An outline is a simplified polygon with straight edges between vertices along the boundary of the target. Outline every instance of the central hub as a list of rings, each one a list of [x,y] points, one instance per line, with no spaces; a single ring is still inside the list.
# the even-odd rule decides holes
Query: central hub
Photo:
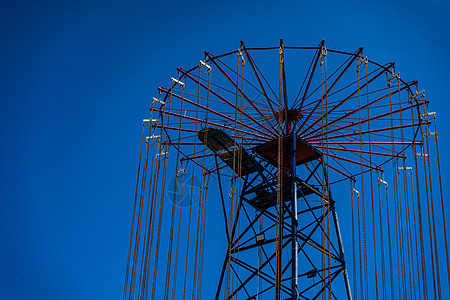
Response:
[[[284,122],[286,126],[287,134],[289,134],[293,133],[292,129],[295,128],[299,120],[303,119],[303,115],[300,110],[301,109],[286,109],[282,108],[284,109],[279,110],[278,114],[275,115],[275,117],[279,123]]]
[[[303,115],[300,110],[301,109],[289,109],[285,111],[283,108],[280,114],[276,114],[275,118],[276,117],[277,121],[281,115],[281,121],[286,121],[286,117],[287,115],[287,120],[292,123],[295,123],[303,117]]]
[[[282,147],[281,151],[283,154],[283,168],[290,168],[291,164],[291,151],[292,139],[295,139],[296,146],[295,157],[295,165],[297,166],[314,160],[321,157],[322,153],[302,139],[298,135],[290,134],[282,137]],[[255,153],[266,159],[269,163],[278,168],[278,143],[280,139],[276,138],[268,142],[258,146],[254,148]]]

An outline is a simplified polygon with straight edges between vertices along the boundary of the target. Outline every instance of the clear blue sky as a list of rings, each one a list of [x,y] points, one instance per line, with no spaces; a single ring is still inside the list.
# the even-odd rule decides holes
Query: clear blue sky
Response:
[[[431,111],[437,111],[443,166],[443,180],[448,181],[450,139],[450,99],[448,92],[450,65],[450,2],[442,0],[404,1],[277,1],[163,1],[4,1],[0,5],[0,202],[0,299],[120,299],[122,295],[142,120],[147,115],[151,97],[157,94],[157,87],[168,83],[178,67],[188,68],[198,63],[205,50],[215,54],[233,50],[239,47],[239,41],[244,40],[247,46],[275,46],[282,37],[287,45],[314,46],[325,38],[327,47],[351,52],[362,46],[367,56],[377,62],[394,61],[404,80],[417,80],[431,102]]]

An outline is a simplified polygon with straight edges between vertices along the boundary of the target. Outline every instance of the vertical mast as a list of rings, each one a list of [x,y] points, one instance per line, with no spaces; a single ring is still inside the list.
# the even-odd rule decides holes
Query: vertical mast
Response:
[[[296,184],[295,180],[296,176],[296,148],[297,140],[295,134],[291,134],[290,139],[291,144],[290,147],[290,159],[291,165],[290,182],[291,194],[290,192],[291,204],[291,233],[292,237],[291,248],[291,295],[292,299],[298,299],[297,296],[297,246],[296,231],[297,233],[297,201]]]

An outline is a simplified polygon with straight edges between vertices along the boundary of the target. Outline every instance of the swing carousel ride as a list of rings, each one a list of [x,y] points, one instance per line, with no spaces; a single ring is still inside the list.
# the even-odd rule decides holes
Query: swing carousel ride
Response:
[[[287,47],[281,39],[279,46],[261,48],[246,47],[243,41],[237,50],[219,56],[207,52],[195,67],[187,70],[179,68],[167,87],[160,87],[158,97],[153,97],[148,120],[144,118],[123,299],[402,299],[449,299],[450,283],[448,249],[436,122],[436,113],[429,111],[429,102],[416,81],[405,81],[392,63],[381,64],[368,59],[362,48],[349,52],[327,49],[323,41],[316,47]]]

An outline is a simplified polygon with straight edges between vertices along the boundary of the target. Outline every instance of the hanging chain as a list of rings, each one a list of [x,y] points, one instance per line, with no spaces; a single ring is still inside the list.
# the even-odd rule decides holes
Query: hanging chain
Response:
[[[361,213],[363,237],[363,255],[364,277],[364,285],[362,285],[362,277],[361,280],[361,299],[368,299],[368,279],[367,256],[366,231],[365,203],[364,182],[363,157],[361,154],[361,165],[360,169],[361,183]],[[362,153],[363,149],[362,142],[362,114],[361,108],[360,75],[360,71],[364,70],[359,67],[365,62],[365,58],[359,55],[357,66],[357,84],[358,110],[359,136],[360,152]],[[361,260],[361,246],[360,247],[360,262]],[[358,205],[358,211],[359,209],[359,203]],[[360,226],[358,221],[358,227]],[[359,243],[361,245],[361,239]]]
[[[428,113],[427,111],[427,115],[431,115],[433,117],[434,125],[435,144],[437,157],[437,163],[439,178],[440,197],[441,203],[442,217],[442,221],[444,237],[445,248],[446,258],[447,267],[448,287],[450,293],[450,271],[449,254],[448,247],[447,234],[445,216],[445,209],[444,205],[443,192],[441,174],[440,160],[439,153],[438,139],[437,130],[436,117],[436,113]]]
[[[280,300],[282,291],[281,290],[282,262],[283,219],[283,160],[284,156],[283,149],[283,141],[282,137],[283,133],[281,122],[280,121],[278,136],[278,154],[277,187],[277,218],[276,257],[275,291],[275,300]],[[283,77],[283,47],[280,43],[279,54],[280,59],[279,70],[279,100],[281,104],[283,97],[283,84],[284,86]],[[283,111],[281,108],[279,111],[279,120],[283,120]]]

